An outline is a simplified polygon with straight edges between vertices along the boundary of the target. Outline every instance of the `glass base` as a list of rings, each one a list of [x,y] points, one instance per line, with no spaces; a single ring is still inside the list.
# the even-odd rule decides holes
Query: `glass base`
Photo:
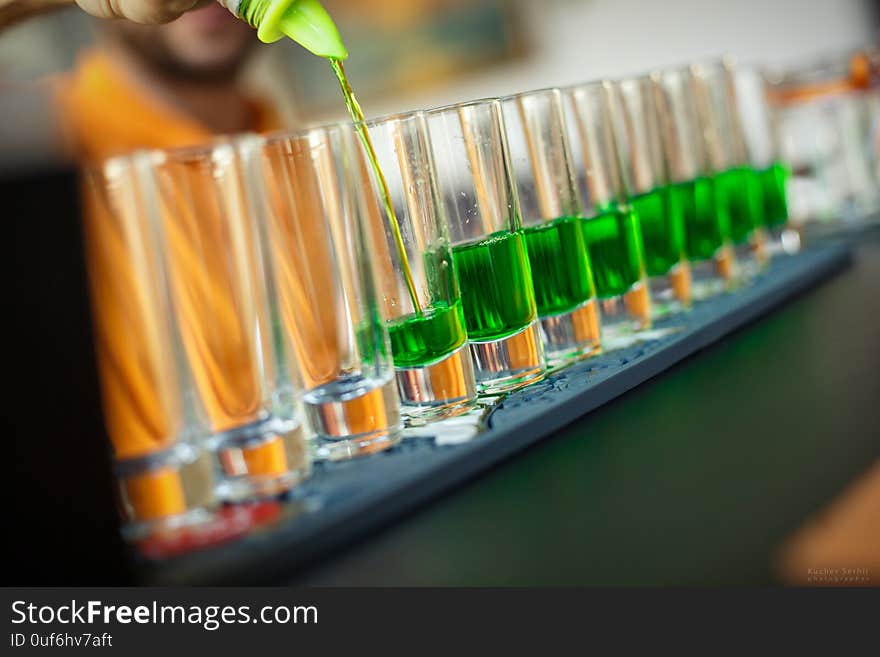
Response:
[[[723,246],[716,254],[714,258],[690,263],[692,283],[692,295],[694,300],[699,301],[711,298],[736,288],[739,283],[737,275],[738,271],[738,266],[734,249],[730,246]]]
[[[695,301],[700,301],[712,298],[721,294],[728,290],[730,286],[730,279],[726,279],[719,274],[717,261],[711,260],[705,260],[691,263],[693,297]]]
[[[382,451],[399,442],[402,426],[398,396],[394,379],[390,375],[384,379],[374,379],[358,376],[338,380],[307,392],[303,397],[305,411],[317,440],[315,455],[317,459],[339,460]]]
[[[538,330],[538,319],[515,334],[494,341],[473,341],[468,344],[473,362],[477,389],[480,394],[497,394],[513,390],[538,380],[544,376],[546,365],[542,344]]]
[[[747,282],[760,274],[769,263],[770,255],[767,247],[768,237],[766,231],[758,228],[750,237],[748,241],[734,247],[738,268],[738,276],[742,282]]]
[[[216,493],[214,472],[210,453],[188,443],[178,443],[164,450],[132,459],[118,460],[115,465],[121,514],[125,523],[124,532],[127,538],[134,539],[150,534],[158,530],[168,530],[199,522],[210,517],[211,511],[220,503]]]
[[[746,283],[757,275],[760,271],[761,267],[754,254],[752,245],[748,242],[734,247],[737,264],[737,278],[740,283]]]
[[[639,281],[625,294],[600,300],[603,340],[606,334],[617,335],[641,331],[651,327],[651,300],[649,287],[646,282]]]
[[[548,364],[553,367],[597,354],[601,351],[601,339],[598,303],[595,299],[591,299],[569,312],[540,318],[540,330]]]
[[[314,449],[314,456],[315,460],[339,461],[366,456],[384,451],[398,444],[402,437],[402,425],[379,435],[373,434],[334,440],[321,439],[317,440]]]
[[[422,367],[396,369],[395,376],[401,403],[401,410],[405,415],[429,419],[438,419],[455,416],[468,411],[476,402],[476,386],[470,353],[465,343],[462,346],[441,360]]]
[[[716,273],[724,282],[727,288],[733,288],[738,284],[739,266],[737,259],[736,251],[731,244],[727,244],[718,250],[712,260]]]
[[[236,502],[279,495],[302,483],[311,475],[311,461],[303,427],[297,422],[273,418],[260,421],[216,435],[211,440],[212,448],[219,463],[221,475],[217,494],[225,501]]]
[[[768,229],[767,251],[771,257],[786,255],[793,255],[797,253],[801,250],[802,242],[800,233],[796,230],[783,225]]]
[[[652,304],[652,315],[654,319],[687,310],[691,306],[693,297],[691,268],[689,262],[681,262],[674,266],[667,275],[651,277],[648,282]]]

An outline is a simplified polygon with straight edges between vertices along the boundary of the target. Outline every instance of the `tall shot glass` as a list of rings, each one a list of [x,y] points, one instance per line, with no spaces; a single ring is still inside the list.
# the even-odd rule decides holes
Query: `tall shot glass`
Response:
[[[574,160],[584,203],[583,233],[589,251],[596,290],[602,312],[603,338],[627,335],[650,327],[652,323],[651,299],[647,279],[643,238],[638,217],[627,199],[627,183],[613,128],[615,119],[611,82],[603,81],[566,88],[568,128],[572,138]]]
[[[534,291],[516,190],[512,175],[501,104],[497,98],[434,109],[426,113],[437,173],[437,179],[444,206],[453,255],[453,263],[462,299],[467,333],[479,393],[490,394],[505,392],[538,380],[544,375],[546,364],[539,330]]]
[[[707,143],[710,167],[716,182],[716,200],[728,214],[731,234],[740,274],[746,279],[755,275],[766,263],[766,234],[763,228],[763,201],[760,181],[748,164],[748,155],[736,104],[731,65],[724,60],[692,64],[690,68],[695,90],[703,136]]]
[[[662,146],[655,95],[649,77],[619,79],[612,84],[614,127],[625,175],[628,199],[639,220],[645,248],[645,261],[655,316],[679,311],[690,306],[692,296],[690,267],[686,256],[682,190],[670,184]]]
[[[364,203],[355,209],[371,240],[370,259],[374,267],[377,295],[388,328],[398,390],[404,414],[426,420],[447,417],[469,410],[477,398],[472,362],[468,348],[461,297],[454,270],[442,203],[437,184],[425,117],[421,111],[368,122],[366,126],[384,181],[379,181],[370,167],[367,151],[352,138],[353,127],[342,125],[333,131],[338,148],[347,149],[352,159],[352,179],[360,185]],[[384,206],[383,187],[388,190],[390,207]]]
[[[187,370],[194,387],[198,430],[206,435],[216,454],[223,477],[221,487],[225,498],[237,500],[286,492],[310,475],[311,463],[301,418],[294,406],[273,332],[256,202],[244,179],[253,137],[234,141],[224,140],[202,147],[155,152],[152,165],[163,252],[173,306],[176,330],[180,337]]]
[[[284,339],[291,357],[290,370],[298,372],[302,380],[302,402],[311,427],[316,434],[318,458],[337,460],[378,452],[393,446],[400,440],[402,420],[388,333],[381,313],[371,261],[369,223],[358,219],[365,191],[361,166],[348,129],[339,126],[268,138],[262,148],[262,167],[251,178],[255,187],[264,186],[266,204],[264,236],[271,262],[272,278]]]
[[[599,313],[589,256],[583,234],[583,219],[565,126],[561,93],[557,88],[519,94],[502,99],[512,165],[517,187],[523,227],[545,352],[550,365],[558,365],[597,353],[600,349]]]
[[[777,117],[772,112],[767,99],[767,84],[763,72],[755,66],[737,66],[733,72],[738,110],[750,166],[757,176],[761,187],[763,224],[769,235],[768,254],[793,253],[800,249],[800,237],[798,232],[788,227],[787,185],[791,174],[790,168],[782,156],[781,140]]]
[[[650,73],[662,142],[662,146],[671,184],[677,191],[681,200],[685,231],[685,248],[691,265],[693,298],[700,300],[721,293],[735,284],[737,266],[731,238],[729,215],[726,204],[719,201],[718,183],[711,173],[709,150],[705,140],[692,77],[688,69],[671,69]]]
[[[168,529],[208,518],[218,502],[215,493],[215,479],[210,455],[188,426],[181,378],[176,359],[171,314],[158,236],[146,210],[144,178],[149,167],[148,156],[140,154],[129,157],[118,157],[84,173],[84,223],[94,330],[105,424],[113,448],[121,514],[126,522],[126,531],[136,537],[156,529]]]

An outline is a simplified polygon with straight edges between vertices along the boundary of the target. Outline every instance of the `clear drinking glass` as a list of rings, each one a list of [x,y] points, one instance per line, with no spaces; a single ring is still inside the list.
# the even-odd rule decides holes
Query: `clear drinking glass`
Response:
[[[591,261],[595,285],[603,316],[603,337],[624,334],[649,328],[652,320],[651,301],[647,280],[643,239],[640,224],[635,212],[627,200],[625,175],[613,130],[614,120],[611,82],[603,81],[566,88],[569,130],[572,135],[573,157],[584,202],[585,221],[581,224]]]
[[[790,167],[782,160],[778,126],[773,119],[767,99],[764,75],[757,67],[737,66],[733,74],[736,94],[737,106],[750,165],[760,183],[761,192],[763,225],[769,236],[767,247],[769,255],[797,252],[800,246],[799,232],[788,228],[787,182],[790,176]]]
[[[208,436],[223,475],[221,486],[228,499],[245,499],[254,495],[273,495],[290,489],[311,473],[305,431],[293,403],[291,386],[285,376],[273,331],[258,219],[259,210],[245,180],[248,152],[252,149],[253,138],[236,141],[219,141],[209,146],[158,152],[152,155],[152,175],[155,186],[155,206],[176,328],[182,347],[182,357],[192,385],[198,431]]]
[[[685,249],[691,265],[692,279],[692,294],[695,299],[705,299],[735,285],[737,268],[730,232],[730,222],[726,203],[720,202],[718,184],[712,175],[708,145],[704,135],[692,76],[688,69],[672,69],[652,73],[650,77],[655,97],[663,150],[671,185],[677,190],[681,198],[685,229]]]
[[[769,71],[766,76],[768,95],[784,161],[792,167],[792,175],[788,183],[790,223],[794,227],[821,234],[863,226],[866,221],[876,222],[880,208],[880,146],[876,137],[880,130],[880,90],[876,82],[876,49],[864,49],[800,63],[792,69]]]
[[[740,274],[748,278],[757,274],[767,261],[766,240],[762,216],[763,200],[760,180],[749,165],[747,149],[737,108],[732,70],[728,60],[692,64],[691,70],[704,138],[707,142],[711,171],[716,182],[716,202],[726,205],[730,226],[730,232],[737,258]]]
[[[612,90],[614,125],[623,167],[628,199],[639,220],[645,249],[645,261],[655,316],[659,316],[689,307],[691,303],[691,274],[685,248],[684,201],[683,196],[686,192],[680,187],[670,183],[662,146],[656,98],[650,78],[646,76],[637,78],[624,78],[612,83]]]
[[[599,314],[589,257],[582,229],[583,217],[566,133],[561,94],[557,88],[519,94],[502,99],[511,162],[518,192],[519,204],[544,348],[549,364],[556,365],[598,353],[600,346]]]
[[[105,423],[113,448],[121,511],[128,530],[138,535],[156,528],[170,528],[206,518],[217,503],[211,457],[199,440],[188,429],[182,384],[176,364],[170,308],[155,225],[147,215],[143,179],[149,165],[147,155],[114,158],[84,174],[84,227],[96,346]]]
[[[446,417],[467,411],[476,400],[474,373],[468,348],[461,297],[452,262],[452,252],[446,230],[442,200],[438,190],[424,112],[416,112],[368,122],[366,127],[389,194],[390,209],[384,206],[382,185],[370,167],[366,148],[352,147],[353,179],[361,186],[364,202],[358,216],[372,239],[370,249],[380,307],[388,328],[398,390],[404,414],[428,419]],[[351,124],[336,128],[341,147],[351,140]]]
[[[367,228],[376,225],[357,219],[367,191],[364,184],[362,166],[353,142],[354,134],[339,126],[268,138],[262,148],[262,168],[251,177],[254,187],[264,186],[266,205],[265,237],[284,340],[291,358],[290,368],[302,377],[302,400],[308,420],[318,439],[318,457],[336,460],[377,452],[397,444],[402,427],[399,401],[388,333],[382,316],[371,261],[371,241]]]
[[[479,393],[490,394],[507,391],[541,379],[546,369],[530,269],[515,185],[512,176],[501,105],[497,98],[432,109],[426,115],[453,254],[453,263],[462,299],[467,333]]]

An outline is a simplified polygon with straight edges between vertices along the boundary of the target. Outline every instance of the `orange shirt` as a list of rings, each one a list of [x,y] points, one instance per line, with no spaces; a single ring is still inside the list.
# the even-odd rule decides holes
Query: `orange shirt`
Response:
[[[100,50],[90,50],[79,58],[76,69],[60,81],[57,92],[60,120],[76,156],[87,161],[98,161],[108,157],[140,148],[166,148],[198,144],[210,140],[213,135],[212,131],[192,118],[154,97],[129,79],[123,70],[112,61],[108,54]],[[280,128],[277,114],[268,106],[252,100],[254,123],[250,128],[258,133]]]

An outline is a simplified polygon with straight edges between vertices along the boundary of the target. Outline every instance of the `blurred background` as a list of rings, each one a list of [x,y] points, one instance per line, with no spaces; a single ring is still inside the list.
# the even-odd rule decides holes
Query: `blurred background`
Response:
[[[116,516],[99,484],[94,498],[108,502],[104,517],[72,496],[55,496],[45,482],[81,481],[67,463],[74,458],[95,466],[90,478],[111,490],[105,450],[90,439],[100,430],[80,420],[83,408],[97,409],[96,386],[83,261],[75,222],[58,220],[78,216],[78,189],[72,176],[26,178],[25,163],[68,158],[92,161],[137,148],[165,148],[208,141],[213,134],[298,127],[344,116],[339,88],[326,63],[289,41],[257,47],[254,30],[212,4],[161,27],[97,21],[73,6],[0,30],[0,193],[7,214],[16,220],[16,269],[28,285],[13,285],[26,311],[13,313],[33,349],[8,342],[27,361],[17,369],[25,401],[15,404],[33,450],[34,465],[17,469],[34,477],[29,509],[53,509],[68,502],[77,508],[47,515],[67,517],[69,526],[43,522],[44,514],[32,514],[13,527],[27,527],[34,540],[16,548],[38,544],[54,550],[52,535],[39,541],[40,531],[68,536],[80,533],[82,524]],[[843,219],[880,221],[880,60],[877,49],[856,62],[847,54],[879,41],[880,0],[323,0],[351,53],[346,69],[368,116],[641,72],[730,53],[742,63],[797,70],[799,75],[778,78],[775,112],[783,145],[782,158],[793,170],[788,189],[791,225]],[[824,404],[802,418],[846,418],[867,435],[877,426],[869,412],[876,357],[876,256],[847,283],[846,292],[811,311],[814,330],[802,310],[778,331],[792,362],[823,373],[802,378],[782,367],[771,368],[793,381],[819,382]],[[33,417],[42,417],[44,427],[65,426],[64,435],[46,429],[56,448],[58,471],[46,476],[43,445],[33,439]],[[109,572],[100,552],[83,544],[67,563],[94,563],[94,571]],[[795,545],[789,579],[796,581],[816,560]],[[44,579],[65,562],[26,555],[14,563],[38,564]],[[103,523],[108,535],[94,536],[95,546],[119,539],[111,519]],[[876,539],[846,539],[831,547],[876,546]],[[867,519],[875,504],[847,525],[877,529]],[[743,352],[776,359],[776,349],[753,350],[751,342]],[[86,443],[96,451],[89,459],[75,446]],[[844,350],[826,349],[831,333]],[[754,371],[739,373],[752,390]],[[0,19],[14,1],[0,0]],[[812,545],[818,541],[809,529],[803,539]],[[794,463],[786,452],[779,462]],[[46,378],[50,368],[63,374]],[[86,419],[100,424],[97,412]],[[840,393],[826,396],[822,386]],[[807,386],[800,394],[819,394]]]
[[[837,53],[874,42],[878,27],[878,2],[866,0],[664,0],[327,0],[326,6],[337,22],[351,53],[348,72],[369,116],[538,87],[567,84],[592,78],[614,76],[725,53],[736,55],[741,61],[783,66],[816,56]],[[243,80],[276,106],[286,127],[295,127],[303,122],[341,116],[344,111],[326,64],[288,41],[261,48],[250,58]],[[96,39],[96,22],[74,7],[12,27],[0,34],[0,80],[7,82],[34,80],[71,69],[79,53]]]

